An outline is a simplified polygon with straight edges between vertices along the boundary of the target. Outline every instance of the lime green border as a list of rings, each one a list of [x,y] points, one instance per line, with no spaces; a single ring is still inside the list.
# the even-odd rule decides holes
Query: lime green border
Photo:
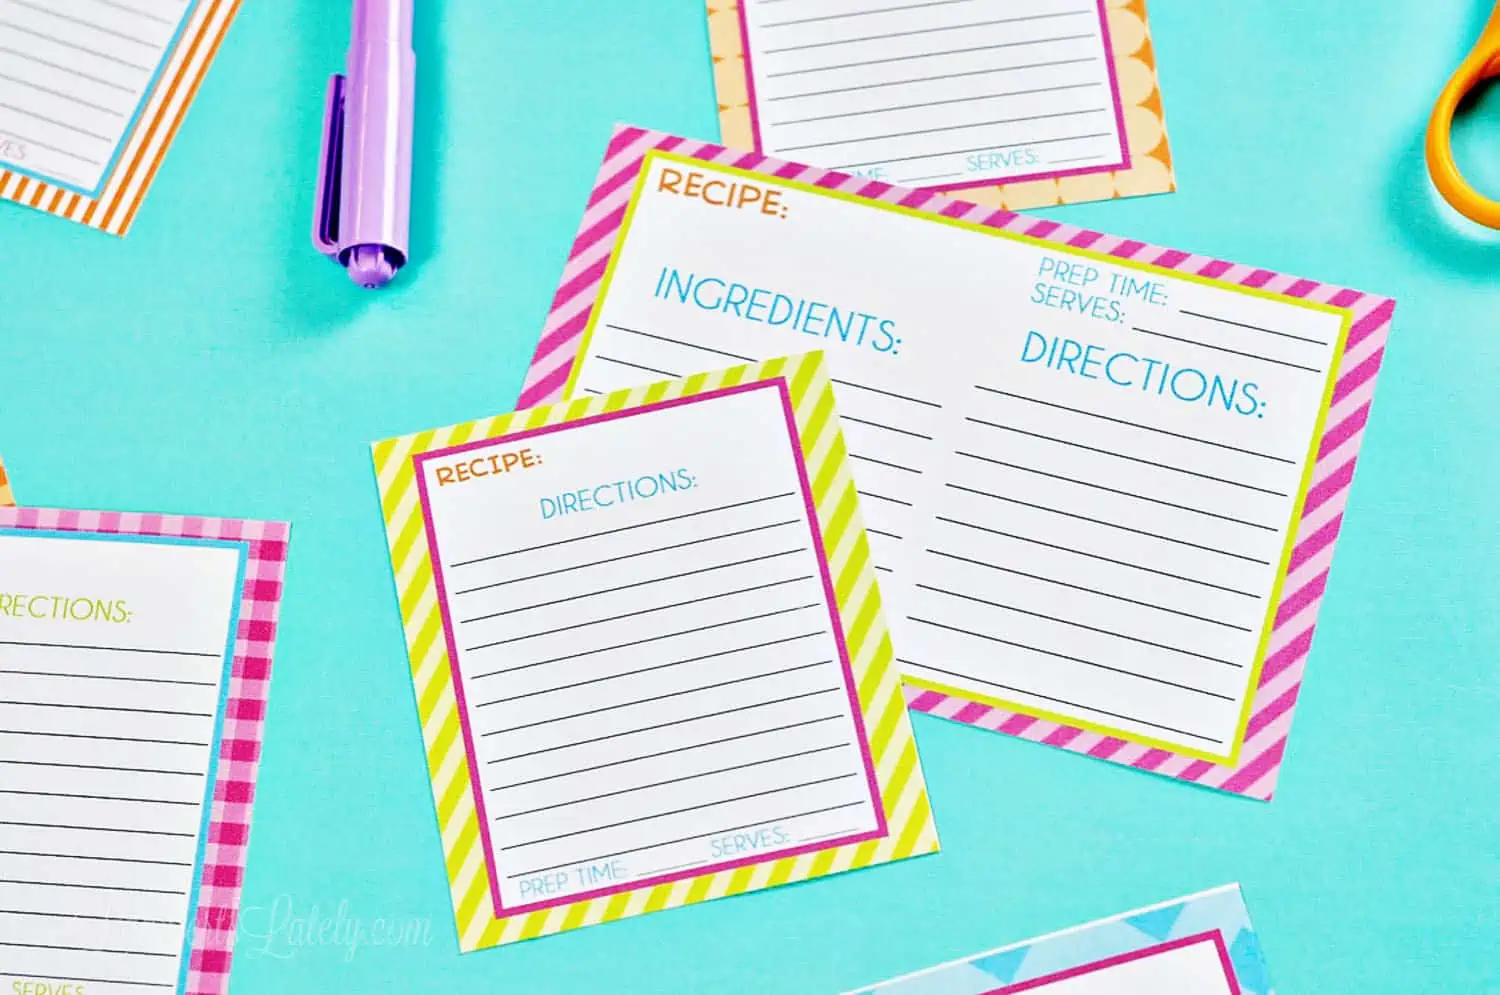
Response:
[[[645,154],[589,319],[581,336],[563,392],[563,401],[572,398],[624,245],[654,163],[662,159],[695,168],[755,180],[955,228],[1030,245],[1045,250],[1094,260],[1116,267],[1159,274],[1174,279],[1342,317],[1342,322],[1296,499],[1278,569],[1231,751],[1226,755],[1216,755],[1010,701],[906,676],[907,684],[1185,756],[1231,767],[1238,765],[1284,587],[1316,461],[1353,318],[1351,309],[1297,298],[1259,288],[1253,288],[1135,260],[1123,259],[1103,253],[897,204],[872,200],[849,192],[824,188],[803,182],[772,177],[750,170],[701,160],[683,154],[654,149]]]

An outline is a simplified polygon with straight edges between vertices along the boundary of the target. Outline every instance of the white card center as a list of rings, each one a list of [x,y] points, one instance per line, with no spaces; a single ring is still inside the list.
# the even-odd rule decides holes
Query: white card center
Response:
[[[489,855],[507,912],[830,844],[880,830],[864,744],[803,475],[779,382],[591,419],[417,458],[438,582],[459,677],[460,699]]]
[[[1321,413],[1341,343],[1342,313],[967,228],[717,166],[658,157],[648,162],[572,383],[586,394],[824,345],[887,603],[898,655],[909,678],[1145,743],[1222,759],[1232,755],[1245,728],[1246,704],[1263,652]]]
[[[0,978],[5,991],[30,981],[81,982],[91,995],[177,989],[192,910],[217,722],[221,707],[242,550],[226,546],[32,536],[0,532]]]

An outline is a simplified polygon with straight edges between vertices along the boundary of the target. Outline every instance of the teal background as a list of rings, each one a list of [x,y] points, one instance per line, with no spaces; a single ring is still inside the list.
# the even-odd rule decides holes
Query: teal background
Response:
[[[1495,646],[1500,640],[1500,470],[1495,382],[1500,378],[1500,242],[1439,207],[1424,176],[1420,139],[1430,103],[1489,13],[1477,0],[1153,0],[1152,20],[1181,193],[1050,211],[1050,217],[1392,296],[1401,301],[1277,800],[1268,807],[921,716],[915,722],[945,849],[939,856],[459,957],[366,442],[503,410],[514,401],[613,122],[625,121],[709,139],[718,132],[700,0],[419,1],[421,77],[413,265],[390,293],[360,293],[307,243],[325,76],[342,65],[348,5],[330,0],[247,2],[129,238],[122,241],[28,210],[0,204],[0,443],[22,500],[35,504],[291,519],[294,536],[233,983],[234,993],[831,992],[1238,879],[1282,993],[1470,995],[1500,991],[1500,733]],[[1459,149],[1475,176],[1500,192],[1500,97],[1480,104],[1461,129]],[[314,914],[332,924],[309,932],[297,924]],[[394,923],[399,944],[370,945]]]

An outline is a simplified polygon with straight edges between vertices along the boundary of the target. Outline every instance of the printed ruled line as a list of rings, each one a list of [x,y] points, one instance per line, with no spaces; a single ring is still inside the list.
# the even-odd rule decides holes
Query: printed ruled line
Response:
[[[516,555],[594,539],[601,537],[674,522],[696,517],[796,496],[796,492],[787,492],[759,498],[746,500],[729,504],[607,530],[571,538],[480,557],[450,564],[448,569],[455,569]]]
[[[785,146],[778,149],[778,153],[786,153],[907,137],[924,137],[947,132],[1042,120],[1050,120],[1092,114],[1111,113],[1113,108],[1089,108],[1077,110],[1061,111],[1048,114],[1033,115],[901,132],[808,144],[797,146]]]
[[[1285,338],[1325,347],[1330,344],[1321,340],[1297,335],[1268,328],[1236,321],[1221,317],[1179,308],[1179,313],[1218,323],[1255,331],[1263,332]]]
[[[998,148],[1010,148],[1024,146],[1037,146],[1093,139],[1114,137],[1113,132],[1102,132],[1034,140],[1027,142],[982,145],[977,147],[949,150],[943,152],[884,158],[870,161],[846,164],[836,168],[839,172],[872,165],[891,164],[989,151]]]
[[[194,801],[182,801],[163,799],[140,798],[125,796],[106,796],[61,792],[52,792],[29,790],[0,788],[0,794],[11,794],[24,796],[62,798],[79,800],[106,801],[158,805],[191,806],[198,804]]]
[[[833,384],[877,394],[887,397],[913,403],[938,410],[942,410],[943,404],[863,384],[836,378],[830,378]],[[844,420],[848,420],[846,415]]]
[[[1160,649],[1205,661],[1241,669],[1243,664],[1210,656],[1167,644],[1154,642],[1111,630],[1088,625],[1072,620],[1033,611],[967,594],[942,589],[922,584],[916,584],[921,588],[952,597],[1043,620]]]
[[[1259,598],[1256,594],[1175,573],[1160,570],[1124,560],[1120,560],[1068,546],[1046,542],[1036,538],[1003,531],[969,522],[939,515],[934,517],[938,521],[997,536],[1011,539],[1137,570],[1248,598]]]
[[[867,533],[898,541],[904,540],[904,537],[894,533],[877,529],[866,527]]]
[[[593,358],[616,365],[649,373],[660,375],[670,379],[677,379],[680,374],[617,359],[599,354],[595,354]]]
[[[222,652],[197,652],[99,645],[65,644],[8,640],[0,640],[0,647],[45,648],[98,652],[109,652],[190,657],[220,660],[224,657]]]
[[[740,589],[708,595],[680,602],[657,606],[520,635],[501,640],[497,640],[467,648],[466,652],[473,652],[612,622],[639,617],[759,591],[770,590],[790,584],[797,584],[815,579],[813,575],[803,575]]]
[[[1059,159],[1054,158],[1048,160],[1049,165],[1055,166],[1098,161],[1106,157],[1099,155],[1089,155]]]
[[[105,885],[52,881],[42,881],[11,879],[0,878],[0,884],[32,885],[41,887],[60,888],[69,888],[87,890],[117,891],[144,894],[155,894],[181,896],[187,894],[181,891]]]
[[[858,418],[845,414],[840,416],[841,420],[845,422],[850,422],[932,442],[932,436],[913,431]]]
[[[67,48],[144,73],[150,73],[151,67],[143,66],[115,56],[68,41],[35,29],[27,28],[0,18],[0,26]]]
[[[980,425],[1122,460],[1258,492],[1278,497],[1287,497],[1285,493],[1267,489],[1237,481],[1206,474],[1154,460],[1131,456],[1109,450],[967,416],[966,421]],[[1228,519],[1263,530],[1275,532],[1280,530],[1273,527],[1232,519]]]
[[[1059,42],[1090,39],[1096,36],[1086,33],[1051,38],[1017,41],[939,52],[922,53],[855,62],[813,67],[766,74],[767,79],[783,78],[823,72],[931,58],[943,58],[955,55],[991,51]]]
[[[33,701],[0,700],[0,707],[7,706],[63,709],[89,711],[100,711],[196,718],[214,718],[213,713],[204,713],[142,708]]]
[[[821,601],[756,615],[664,634],[630,642],[579,652],[532,663],[527,665],[494,672],[480,676],[485,677],[579,658],[664,640],[714,629],[726,628],[731,625],[761,620],[767,618],[780,616],[821,606]]]
[[[96,948],[65,945],[44,944],[24,942],[0,940],[0,948],[6,947],[20,949],[51,950],[151,957],[176,957],[175,953],[154,952],[135,950],[127,950],[111,948]]]
[[[208,743],[198,742],[87,734],[34,730],[8,729],[0,729],[0,735],[15,735],[57,738],[79,739],[164,745],[201,747],[208,747]]]
[[[590,598],[712,572],[751,564],[805,552],[806,546],[794,549],[711,566],[603,589],[597,589],[587,592]],[[545,607],[549,607],[578,600],[579,595],[565,597],[518,607],[461,620],[460,624],[470,624]]]
[[[1081,415],[1100,420],[1147,431],[1179,439],[1269,460],[1287,465],[1297,465],[1297,461],[1198,437],[1175,432],[1156,427],[1061,404],[976,384],[975,389],[991,394]]]
[[[848,93],[889,87],[940,81],[1032,69],[1097,62],[1096,56],[992,68],[885,82],[782,95],[767,98],[766,103],[787,100]]]
[[[511,819],[647,790],[655,788],[767,765],[787,760],[810,756],[846,748],[849,744],[837,743],[826,746],[744,763],[619,790],[579,798],[518,812],[501,814],[494,821],[498,822],[507,819]],[[492,791],[501,789],[492,787]]]
[[[1289,362],[1258,354],[1229,348],[1134,326],[1134,331],[1147,335],[1224,353],[1257,360],[1280,366],[1322,375],[1324,371],[1317,368]]]
[[[977,455],[962,451],[955,451],[955,455],[996,466],[1130,498],[1211,518],[1270,531],[1277,531],[1267,526],[1186,505],[1170,502],[1165,500],[1064,475],[1047,472],[1030,467]]]
[[[887,461],[851,453],[848,454],[850,459],[881,466],[900,471],[917,475],[921,475],[925,472],[919,469]]]
[[[201,777],[205,776],[204,772],[143,768],[121,767],[105,765],[19,760],[0,758],[0,765],[36,766],[57,768],[98,770],[116,772],[170,775],[178,776]]]
[[[1262,565],[1270,565],[1267,560],[1214,547],[1199,544],[1173,537],[1131,527],[1118,523],[1064,511],[1011,497],[951,483],[944,484],[951,489],[1041,511],[1060,516],[1087,522],[1178,545]]]
[[[779,670],[681,690],[554,717],[484,732],[484,736],[500,735],[515,732],[645,704],[669,700],[706,691],[745,684],[829,665],[832,660],[823,660],[799,665]],[[481,708],[500,703],[499,701],[483,702],[475,708]]]
[[[913,185],[957,178],[966,175],[964,172],[950,172],[941,174],[913,177],[905,177],[900,180],[898,185]]]
[[[92,915],[72,912],[64,913],[34,910],[24,910],[0,908],[0,915],[12,915],[30,917],[73,919],[81,919],[97,921],[180,927],[181,923],[175,921]]]
[[[0,667],[0,674],[19,676],[54,677],[73,679],[118,681],[123,682],[165,684],[184,686],[213,687],[217,686],[215,682],[207,681],[195,681],[155,678],[56,672],[19,670]]]
[[[618,331],[671,344],[705,353],[745,362],[754,362],[752,358],[733,353],[696,344],[641,330],[613,324],[605,323],[605,327]]]
[[[673,727],[704,720],[823,695],[842,692],[843,688],[836,687],[798,694],[709,713],[705,713],[671,721],[588,739],[577,740],[520,754],[509,755],[489,760],[488,764],[527,758],[564,749],[625,737],[644,732]]]
[[[698,811],[746,800],[768,796],[834,782],[860,776],[860,774],[851,772],[719,800],[607,824],[542,838],[500,848],[505,851],[512,851],[559,840],[666,817]]]
[[[579,774],[588,773],[646,760],[690,752],[708,747],[822,723],[842,718],[840,714],[827,716],[718,739],[582,768],[569,769],[556,774],[520,781],[511,782],[489,789],[495,791],[507,790],[555,780]],[[492,759],[491,764],[498,762]]]
[[[89,825],[38,823],[0,820],[0,824],[19,827],[75,830],[93,832],[102,832],[182,838],[193,838],[195,834],[191,833]]]
[[[823,629],[797,635],[692,657],[631,671],[608,675],[594,679],[518,695],[502,700],[507,702],[609,681],[688,664],[785,644],[823,635]],[[485,678],[528,669],[534,664],[475,676],[474,681]]]
[[[92,0],[94,3],[115,9],[166,25],[172,25],[172,21],[159,15],[117,2],[113,0]]]
[[[1138,600],[1118,594],[1008,567],[973,559],[939,550],[929,548],[925,552],[955,561],[962,562],[1052,585],[1178,616],[1245,633],[1254,632],[1252,628],[1150,602]]]
[[[1077,16],[1087,12],[1081,11],[1071,11],[1051,14],[998,19],[886,33],[796,45],[764,50],[765,56],[826,48],[897,38],[902,39],[944,32],[963,31],[1058,17]],[[1073,40],[1092,37],[1092,35],[1070,35],[1008,44],[1044,44],[1055,41]]]
[[[970,682],[1067,706],[1185,736],[1215,745],[1222,745],[1222,740],[1139,718],[1135,716],[1109,711],[1093,706],[1054,697],[1037,692],[934,667],[901,658],[897,661],[905,665],[952,677],[956,677]],[[939,625],[940,628],[952,628]],[[979,635],[974,633],[964,634]]]
[[[42,86],[31,81],[0,73],[0,79],[12,83],[65,100],[71,103],[117,117],[124,117],[123,112],[98,104],[87,101],[73,95],[57,90]]]
[[[99,161],[73,151],[46,143],[12,129],[7,129],[7,134],[24,143],[56,153],[86,164],[96,166],[100,165]]]
[[[725,834],[770,823],[787,821],[863,805],[864,801],[856,801],[785,815],[770,819],[718,829],[713,831],[591,857],[583,861],[574,861],[538,868],[507,876],[507,880],[513,880],[531,875],[574,865],[591,863],[623,855]],[[700,862],[682,866],[695,866]]]
[[[768,23],[762,26],[763,30],[775,28],[838,20],[911,10],[932,8],[974,2],[974,0],[926,0],[924,2],[837,14],[809,17],[796,20]],[[1042,14],[1010,19],[1006,23],[1053,18],[1072,15],[1080,12],[1063,12],[1061,13]]]
[[[970,103],[1022,95],[1032,95],[1076,89],[1097,87],[1103,85],[1096,81],[1002,92],[900,105],[822,115],[771,123],[775,127],[787,127],[803,124],[898,112],[906,110]]]
[[[159,866],[192,867],[192,862],[167,861],[138,858],[112,857],[76,854],[67,854],[0,849],[0,856],[40,857],[45,858],[79,860]]]
[[[592,567],[615,563],[668,551],[691,547],[799,524],[802,519],[790,519],[674,544],[658,547],[585,563],[496,582],[456,592],[455,596],[475,593],[509,585],[567,573]]]
[[[153,54],[157,54],[162,47],[159,43],[95,23],[87,19],[62,13],[58,11],[27,0],[7,0],[13,5],[37,11],[51,17],[151,49]]]
[[[873,499],[890,503],[906,507],[913,507],[912,502],[907,501],[887,496],[877,493],[865,490],[858,491],[861,497]]]
[[[0,53],[23,59],[34,64],[65,73],[90,82],[126,93],[132,93],[131,88],[106,79],[81,72],[74,68],[61,64],[41,59],[31,54],[6,47],[0,45]]]
[[[127,979],[82,977],[70,974],[68,979],[72,982],[118,985],[137,987],[175,989],[175,984],[153,982]],[[30,972],[12,972],[0,967],[0,974],[18,977],[35,976]]]

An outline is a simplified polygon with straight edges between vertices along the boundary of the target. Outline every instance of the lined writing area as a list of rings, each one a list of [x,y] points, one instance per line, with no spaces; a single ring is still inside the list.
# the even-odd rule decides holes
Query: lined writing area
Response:
[[[181,25],[193,6],[192,0],[0,0],[0,162],[90,192],[102,181]]]
[[[7,983],[39,979],[84,983],[89,992],[134,993],[176,989],[192,899],[238,566],[235,549],[0,536],[0,655],[0,979]]]
[[[467,488],[438,485],[444,453],[422,458],[449,629],[461,676],[463,710],[502,904],[507,911],[796,850],[870,835],[878,826],[862,739],[779,391],[773,386],[566,428],[525,440],[542,463],[519,478]],[[538,519],[540,500],[594,479],[634,481],[635,498],[557,521]],[[642,484],[645,469],[665,460],[685,471],[676,490]],[[502,441],[462,453],[465,461],[514,448]]]
[[[861,499],[872,555],[878,571],[885,575],[898,569],[902,545],[914,526],[913,513],[928,467],[935,455],[934,436],[944,404],[916,384],[897,383],[895,377],[875,375],[851,362],[833,377],[842,429]],[[657,379],[669,379],[743,362],[762,360],[809,347],[808,337],[754,329],[747,333],[723,332],[706,341],[702,323],[663,317],[647,326],[639,320],[597,323],[576,385],[580,393],[599,394]]]
[[[763,151],[776,156],[913,186],[941,186],[1078,170],[1117,168],[1126,161],[1099,2],[1078,0],[747,0],[744,10],[756,116]]]
[[[1070,374],[1036,376],[1017,371],[971,387],[950,453],[933,526],[927,534],[909,617],[919,638],[904,655],[907,671],[918,678],[1208,755],[1230,755],[1264,636],[1331,355],[1333,332],[1309,335],[1204,316],[1205,311],[1157,320],[1158,335],[1131,328],[1121,346],[1133,360],[1168,345],[1172,369],[1196,369],[1228,357],[1242,383],[1255,380],[1266,405],[1286,415],[1280,432],[1258,437],[1243,429],[1264,419],[1185,403],[1135,389],[1099,388]]]

